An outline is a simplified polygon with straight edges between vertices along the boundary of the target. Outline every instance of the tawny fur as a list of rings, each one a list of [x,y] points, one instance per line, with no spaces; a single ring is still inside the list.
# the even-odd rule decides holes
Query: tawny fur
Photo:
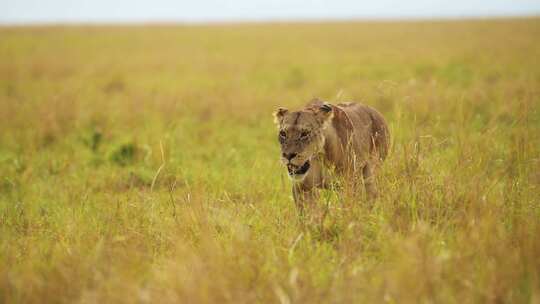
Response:
[[[293,178],[293,195],[299,208],[303,210],[304,202],[316,197],[316,189],[326,187],[331,180],[330,172],[335,172],[353,179],[362,179],[368,195],[373,198],[377,193],[373,175],[378,165],[387,155],[389,147],[389,134],[387,125],[382,115],[373,108],[357,103],[343,103],[332,105],[315,99],[303,109],[291,112],[282,108],[274,113],[276,123],[280,131],[280,138],[282,154],[282,160],[286,166],[299,167],[309,161],[310,169],[298,179]],[[310,134],[309,139],[300,138],[307,130]],[[287,155],[296,155],[288,160]],[[281,134],[286,134],[286,138],[281,138]]]

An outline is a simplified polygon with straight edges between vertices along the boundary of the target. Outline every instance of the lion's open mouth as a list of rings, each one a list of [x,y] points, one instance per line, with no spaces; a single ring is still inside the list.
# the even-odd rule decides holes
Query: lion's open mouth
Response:
[[[296,166],[292,164],[287,165],[288,172],[290,176],[299,175],[304,175],[308,171],[310,167],[310,163],[308,159],[302,166]]]

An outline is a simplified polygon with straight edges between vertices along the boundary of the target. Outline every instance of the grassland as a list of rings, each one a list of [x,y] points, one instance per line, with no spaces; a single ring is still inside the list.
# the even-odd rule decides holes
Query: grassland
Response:
[[[0,27],[0,303],[352,303],[540,303],[540,19],[443,22],[270,24],[196,26]],[[312,210],[325,210],[323,221],[300,222],[290,194],[290,184],[279,162],[279,149],[271,113],[277,106],[298,107],[315,95],[333,102],[359,100],[380,110],[387,117],[392,133],[392,150],[377,179],[381,196],[370,205],[360,195],[328,192]]]

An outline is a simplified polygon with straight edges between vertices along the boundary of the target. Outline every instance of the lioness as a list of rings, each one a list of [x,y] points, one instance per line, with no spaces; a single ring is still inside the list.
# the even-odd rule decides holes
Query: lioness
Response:
[[[280,108],[274,113],[275,121],[279,129],[278,137],[281,147],[281,160],[287,168],[289,176],[293,181],[293,196],[296,204],[302,212],[305,202],[316,197],[316,188],[323,188],[329,186],[330,174],[333,171],[348,178],[363,180],[368,196],[372,197],[376,195],[373,174],[377,163],[386,157],[389,143],[389,134],[386,122],[380,113],[371,107],[355,103],[342,103],[334,105],[315,99],[306,105],[306,107],[298,111],[290,111],[284,108]]]

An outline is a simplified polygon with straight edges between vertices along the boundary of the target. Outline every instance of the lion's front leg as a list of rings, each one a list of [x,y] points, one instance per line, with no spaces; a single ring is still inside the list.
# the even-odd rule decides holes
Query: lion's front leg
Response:
[[[318,192],[316,188],[311,186],[306,185],[301,183],[295,183],[292,190],[295,203],[299,213],[303,216],[305,209],[306,205],[311,205],[315,203],[318,197]]]
[[[293,194],[294,200],[300,215],[304,215],[306,205],[315,205],[319,197],[319,188],[324,187],[325,183],[325,175],[323,171],[321,164],[316,158],[311,161],[311,167],[306,176],[301,180],[297,180],[293,182]]]

